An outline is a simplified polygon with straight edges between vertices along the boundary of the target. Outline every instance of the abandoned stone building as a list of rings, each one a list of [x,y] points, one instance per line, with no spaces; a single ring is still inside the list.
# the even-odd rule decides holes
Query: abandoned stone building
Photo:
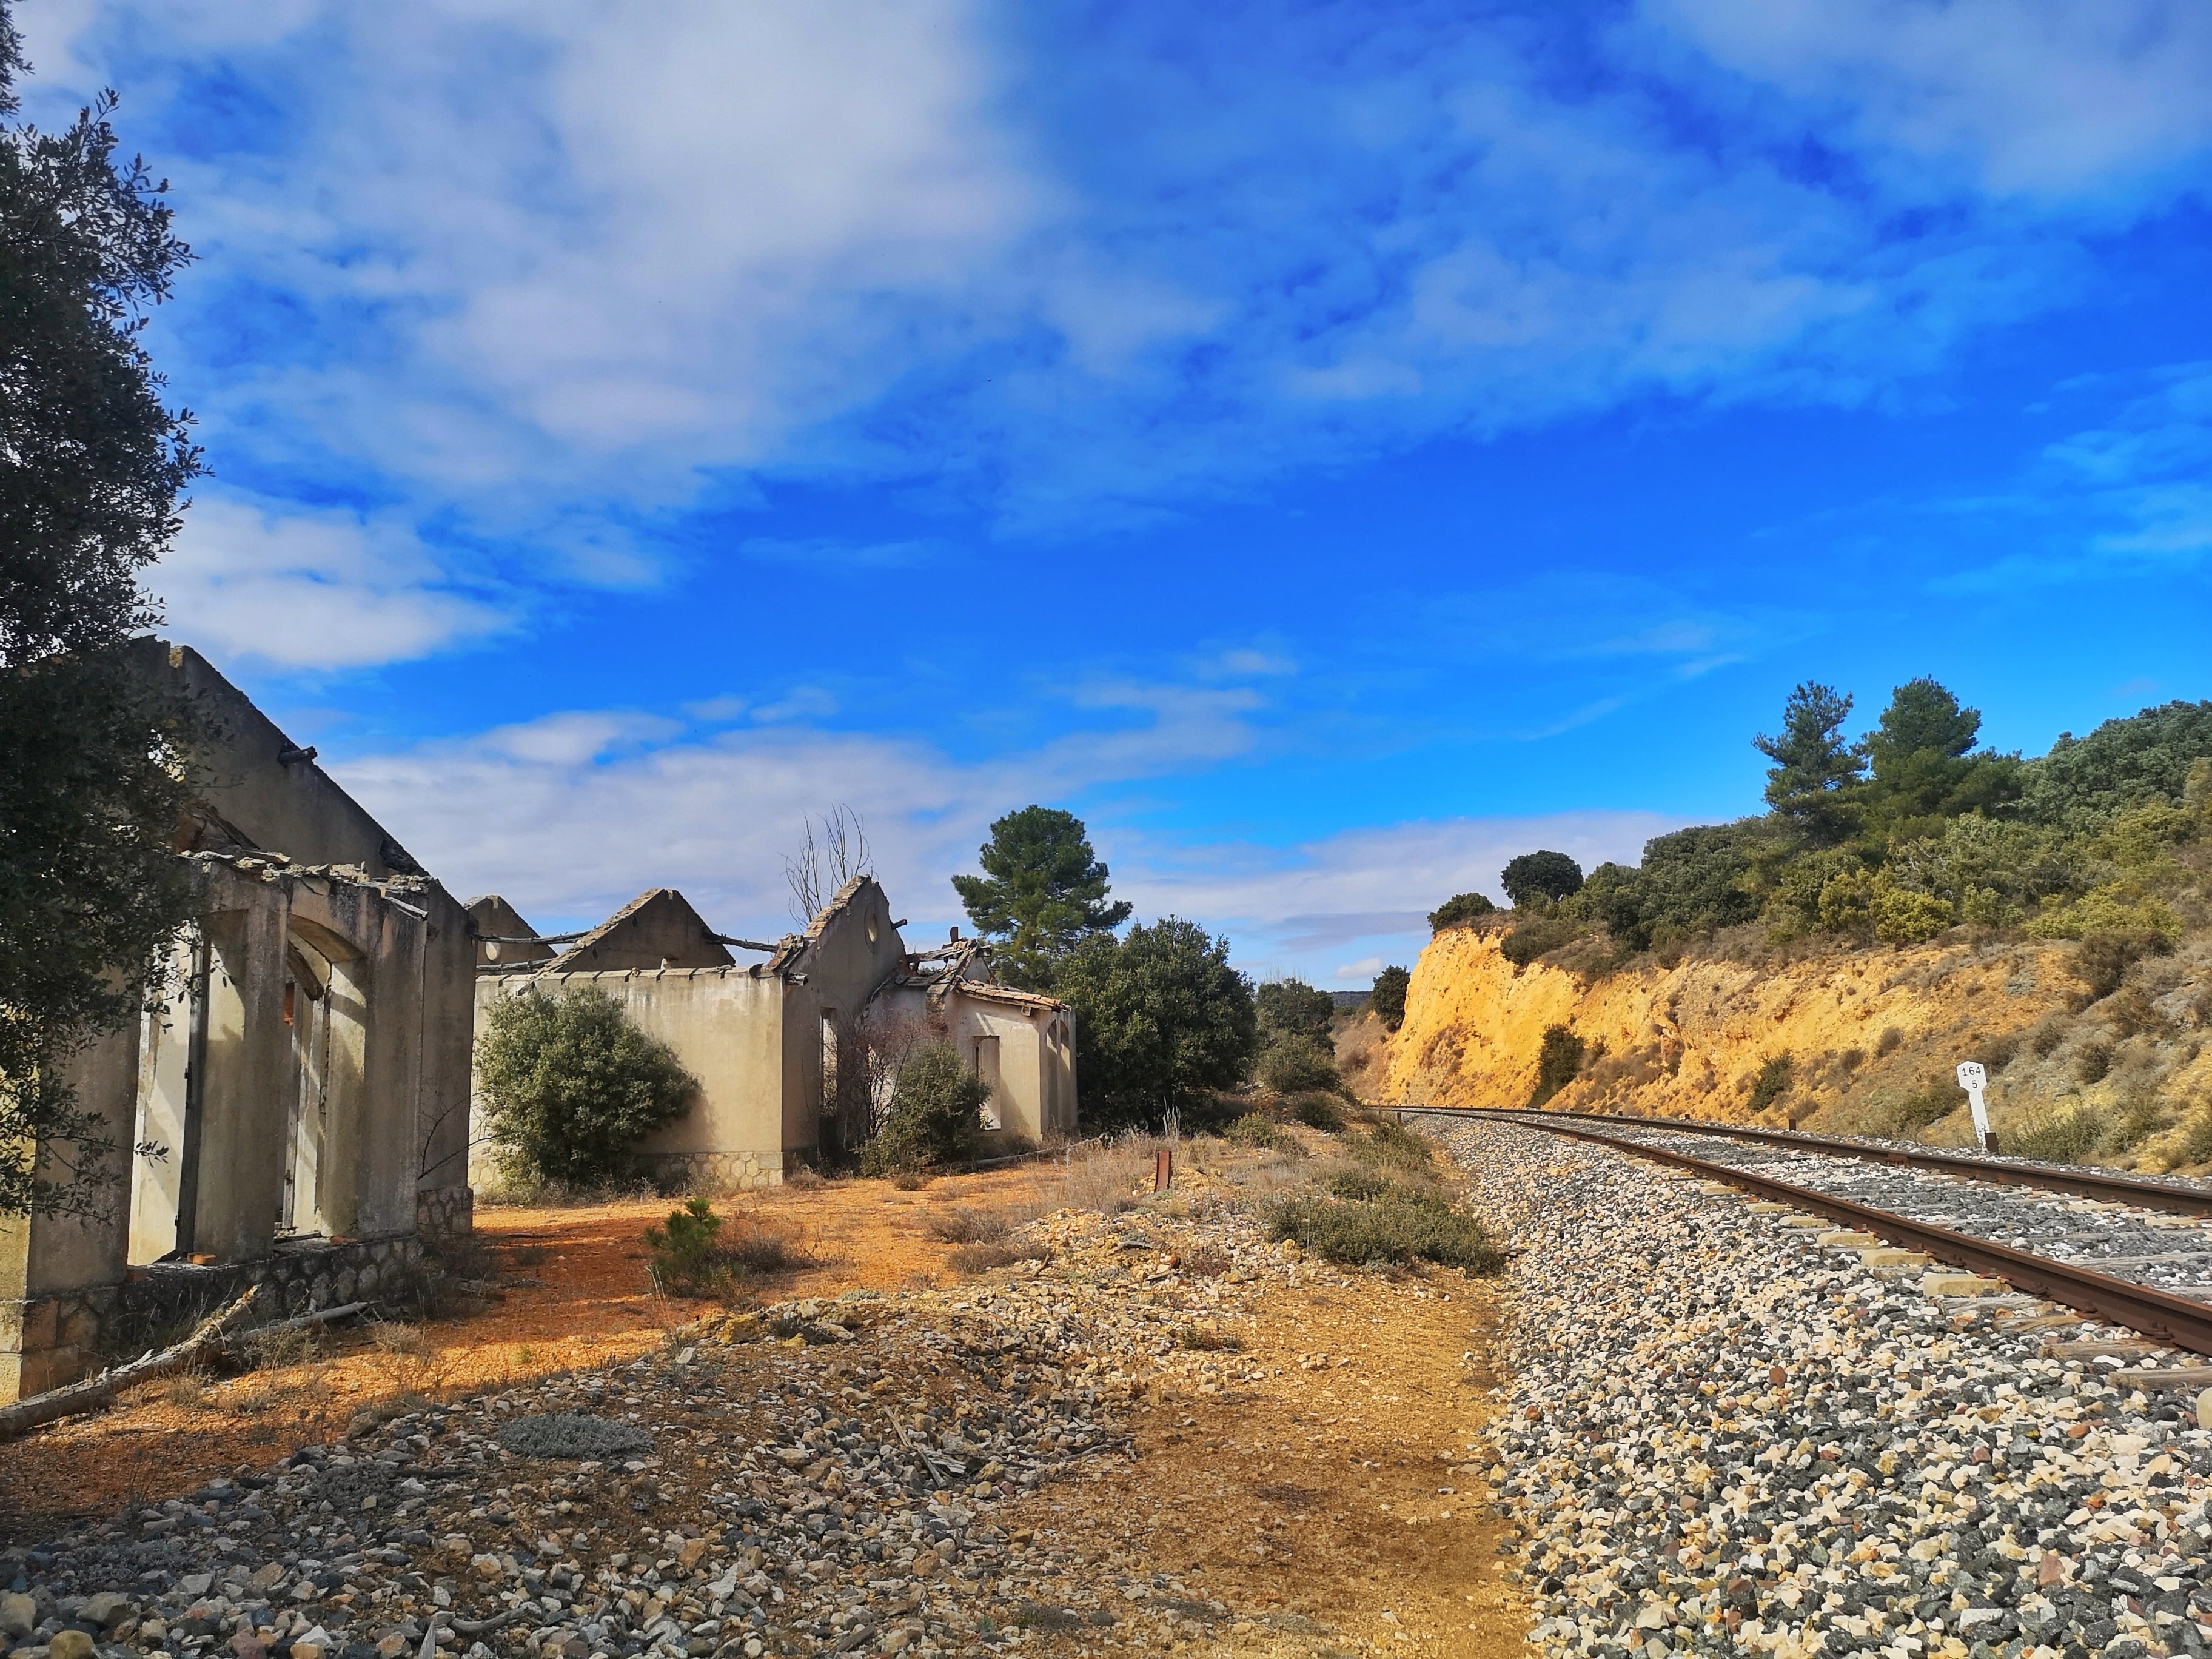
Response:
[[[910,954],[881,886],[865,875],[849,881],[799,934],[759,945],[718,935],[678,891],[651,889],[586,933],[542,939],[503,898],[488,895],[467,907],[477,926],[478,1018],[504,998],[592,985],[613,997],[643,1030],[668,1042],[700,1087],[688,1111],[639,1144],[638,1157],[665,1186],[709,1191],[778,1184],[787,1170],[820,1159],[828,1138],[854,1144],[857,1118],[880,1105],[899,1056],[923,1041],[948,1041],[993,1087],[985,1125],[993,1140],[1010,1149],[1068,1136],[1077,1121],[1073,1014],[1064,1003],[990,982],[988,956],[971,940]],[[492,1149],[480,1100],[471,1130],[472,1175],[480,1184],[492,1177]],[[732,947],[761,957],[740,966]]]
[[[199,760],[205,784],[175,844],[204,873],[204,910],[176,945],[171,971],[137,1023],[108,1035],[80,1058],[72,1078],[81,1103],[114,1141],[112,1199],[89,1218],[39,1213],[0,1225],[0,1397],[36,1392],[83,1374],[108,1350],[259,1282],[264,1318],[374,1296],[417,1271],[425,1238],[470,1228],[466,1132],[473,1012],[473,949],[469,916],[389,833],[204,659],[186,647],[146,641],[144,668],[176,696],[197,698],[216,734]]]

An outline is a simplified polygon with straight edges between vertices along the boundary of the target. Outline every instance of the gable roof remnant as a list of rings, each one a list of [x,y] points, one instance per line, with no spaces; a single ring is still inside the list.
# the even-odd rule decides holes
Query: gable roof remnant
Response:
[[[735,966],[735,963],[715,933],[678,890],[658,888],[647,890],[579,939],[541,970],[551,974],[634,968]]]
[[[503,896],[493,893],[472,899],[465,906],[478,939],[476,952],[477,965],[525,966],[551,960],[556,954],[557,939],[542,938]]]
[[[1001,985],[988,978],[989,950],[984,940],[961,939],[908,957],[905,966],[890,982],[897,988],[923,990],[932,1015],[940,1013],[948,997],[954,992],[981,1000],[1022,1008],[1031,1015],[1063,1010],[1067,1005],[1050,996]]]

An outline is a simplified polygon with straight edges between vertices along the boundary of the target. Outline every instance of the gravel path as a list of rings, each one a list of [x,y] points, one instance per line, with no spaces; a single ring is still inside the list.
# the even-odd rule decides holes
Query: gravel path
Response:
[[[1516,1573],[1535,1595],[1534,1642],[1543,1652],[1662,1656],[1686,1651],[1972,1656],[2197,1653],[2212,1639],[2212,1441],[2177,1401],[2106,1380],[2110,1365],[2041,1353],[2052,1309],[2017,1297],[1940,1302],[1775,1213],[1632,1156],[1494,1122],[1455,1132],[1446,1143],[1469,1172],[1480,1208],[1521,1249],[1511,1271],[1510,1406],[1492,1430],[1498,1494],[1525,1540]]]
[[[2142,1210],[2101,1200],[1987,1182],[1929,1170],[1906,1169],[1712,1136],[1671,1134],[1662,1129],[1606,1125],[1605,1132],[1816,1190],[2197,1299],[2212,1301],[2212,1224],[2197,1218]]]
[[[1269,1283],[1343,1279],[1262,1239],[1250,1219],[1224,1205],[1200,1205],[1193,1217],[1068,1215],[1036,1223],[1021,1236],[1036,1256],[1006,1274],[940,1291],[846,1296],[716,1319],[652,1358],[411,1413],[192,1492],[0,1557],[0,1622],[15,1659],[77,1659],[150,1652],[242,1659],[399,1659],[435,1645],[453,1654],[757,1658],[765,1653],[977,1652],[1017,1649],[1043,1633],[1090,1632],[1151,1649],[1241,1613],[1194,1594],[1170,1572],[1098,1573],[1018,1523],[1016,1501],[1098,1459],[1127,1457],[1129,1402],[1148,1388],[1184,1397],[1224,1394],[1248,1381],[1237,1333]]]

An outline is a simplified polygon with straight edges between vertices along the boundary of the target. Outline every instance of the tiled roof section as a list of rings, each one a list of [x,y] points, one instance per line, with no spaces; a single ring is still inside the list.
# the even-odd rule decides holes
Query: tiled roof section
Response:
[[[901,988],[925,990],[932,1013],[941,1012],[945,998],[955,991],[983,1000],[1036,1011],[1059,1011],[1067,1006],[1051,997],[997,984],[988,978],[988,948],[981,940],[960,940],[912,957],[906,969],[891,981]]]

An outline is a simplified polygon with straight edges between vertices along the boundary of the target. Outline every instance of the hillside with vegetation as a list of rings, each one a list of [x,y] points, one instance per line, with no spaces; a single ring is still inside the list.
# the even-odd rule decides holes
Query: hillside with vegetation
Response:
[[[1661,1112],[1963,1141],[1966,1119],[1951,1067],[1971,1058],[1990,1068],[1992,1111],[2008,1148],[2170,1169],[2212,1161],[2212,702],[2171,702],[2057,741],[2033,759],[1978,747],[1979,714],[1924,678],[1899,687],[1869,731],[1847,736],[1851,700],[1815,684],[1791,694],[1778,734],[1753,740],[1770,762],[1764,814],[1655,837],[1636,866],[1607,863],[1588,872],[1547,849],[1516,858],[1503,874],[1511,908],[1467,894],[1438,906],[1431,945],[1340,1043],[1348,1073],[1368,1092],[1393,1099]]]

